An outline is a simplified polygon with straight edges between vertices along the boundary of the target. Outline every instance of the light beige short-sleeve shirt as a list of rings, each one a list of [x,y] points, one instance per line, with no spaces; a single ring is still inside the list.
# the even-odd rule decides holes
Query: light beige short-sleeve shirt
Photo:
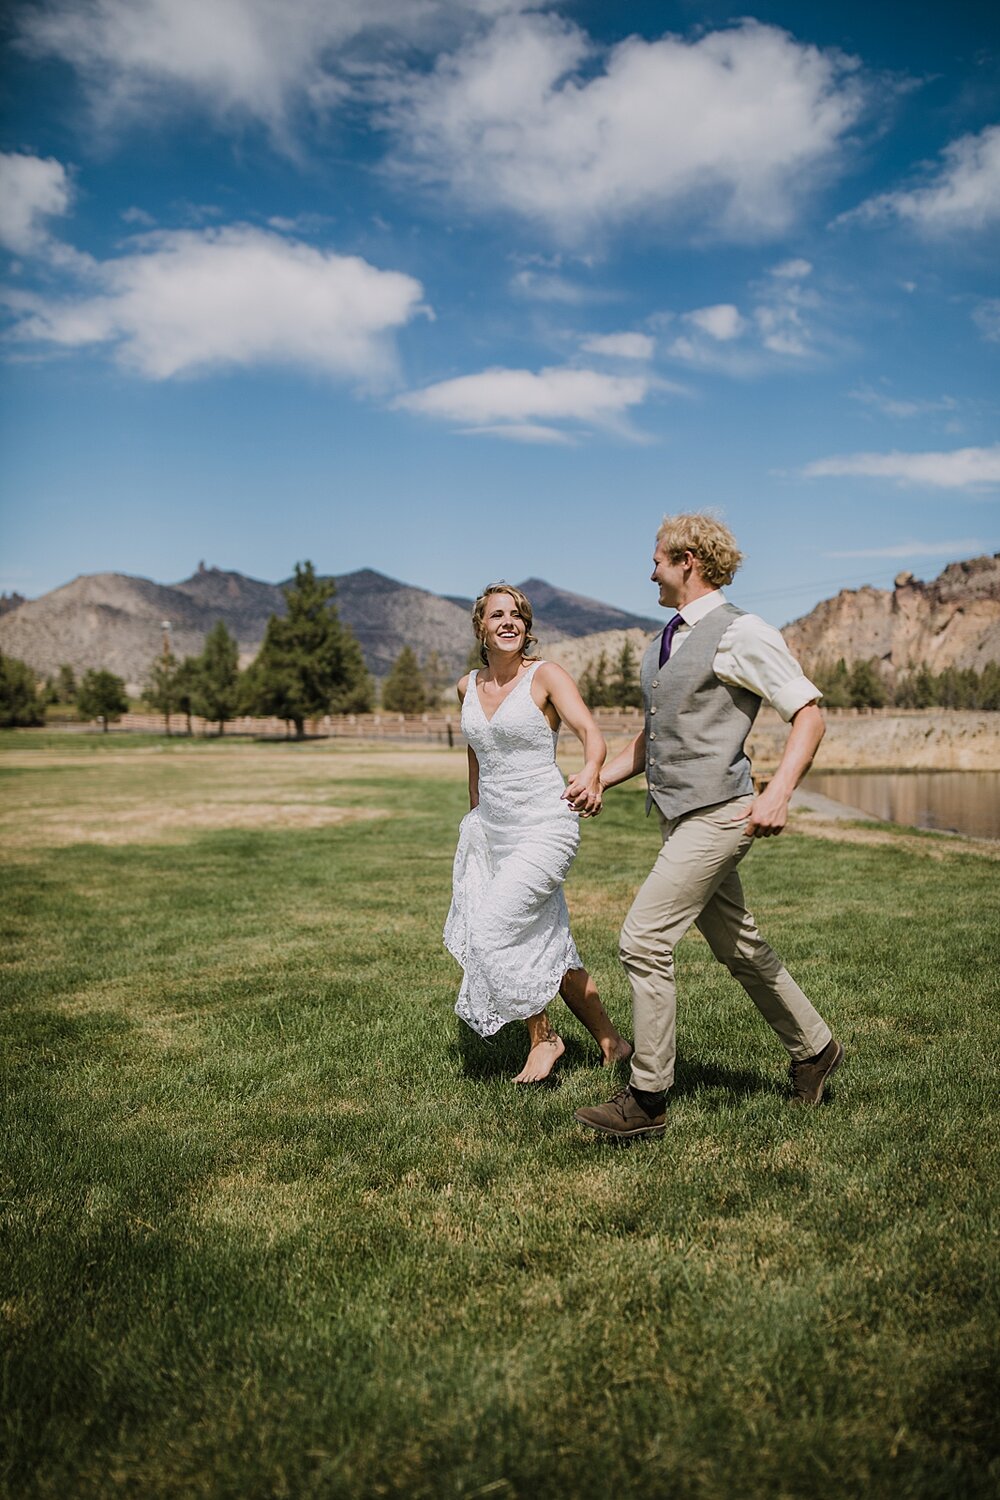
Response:
[[[800,708],[823,697],[820,690],[807,678],[779,632],[756,615],[745,613],[737,617],[723,634],[713,661],[713,671],[722,682],[749,690],[776,710],[785,722],[789,722]],[[673,640],[672,653],[681,648],[690,629],[727,600],[721,590],[715,590],[684,606],[679,612],[684,623],[678,627]]]

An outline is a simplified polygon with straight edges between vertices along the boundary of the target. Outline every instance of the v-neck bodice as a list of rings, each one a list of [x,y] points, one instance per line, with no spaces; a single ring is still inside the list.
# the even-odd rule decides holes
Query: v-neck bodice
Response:
[[[477,671],[471,671],[462,711],[462,730],[479,761],[481,785],[484,779],[505,782],[535,775],[554,766],[558,732],[553,730],[531,694],[530,685],[540,662],[534,662],[497,707],[491,717],[487,717],[479,692]]]

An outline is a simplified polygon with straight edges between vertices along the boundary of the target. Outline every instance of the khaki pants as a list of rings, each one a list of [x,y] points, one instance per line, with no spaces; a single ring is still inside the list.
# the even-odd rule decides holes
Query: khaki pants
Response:
[[[660,815],[663,843],[653,869],[637,895],[621,932],[620,958],[632,984],[634,1036],[631,1082],[647,1092],[670,1089],[674,1078],[676,1011],[674,948],[694,921],[716,956],[739,981],[794,1060],[802,1060],[822,1051],[832,1035],[829,1028],[761,935],[745,905],[737,867],[753,842],[734,815],[746,809],[753,799],[749,795],[669,820]]]

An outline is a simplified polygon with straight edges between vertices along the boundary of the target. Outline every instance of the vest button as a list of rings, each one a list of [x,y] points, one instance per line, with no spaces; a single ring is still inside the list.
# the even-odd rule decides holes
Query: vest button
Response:
[[[655,731],[651,731],[649,737],[651,740],[655,740],[656,736]]]
[[[658,679],[654,679],[651,685],[655,689],[658,685]]]
[[[657,709],[655,705],[650,706],[650,715],[657,713]]]

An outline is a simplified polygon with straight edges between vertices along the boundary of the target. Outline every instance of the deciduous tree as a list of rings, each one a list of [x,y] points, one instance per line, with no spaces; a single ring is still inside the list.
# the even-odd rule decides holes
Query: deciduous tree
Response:
[[[0,727],[13,727],[37,725],[43,721],[42,705],[37,689],[34,673],[22,660],[0,653]]]
[[[89,720],[101,719],[104,733],[108,733],[109,723],[118,719],[127,711],[129,706],[123,679],[104,669],[89,669],[83,674],[77,693],[77,708],[82,719]]]

